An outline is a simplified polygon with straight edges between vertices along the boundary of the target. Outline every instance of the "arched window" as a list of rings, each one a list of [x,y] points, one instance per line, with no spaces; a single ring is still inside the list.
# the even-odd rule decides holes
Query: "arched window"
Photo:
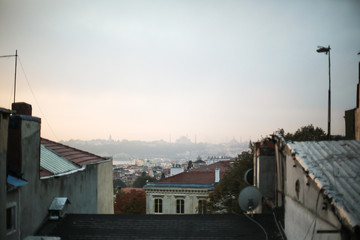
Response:
[[[298,179],[295,184],[295,189],[297,198],[299,199],[300,189],[300,183]]]
[[[155,213],[161,213],[163,212],[162,207],[162,199],[155,199],[154,202],[155,209],[154,210]]]

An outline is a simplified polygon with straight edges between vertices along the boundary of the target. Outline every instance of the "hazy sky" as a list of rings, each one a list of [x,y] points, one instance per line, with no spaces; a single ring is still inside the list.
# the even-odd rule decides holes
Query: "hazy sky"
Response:
[[[339,1],[317,0],[302,1],[210,0],[173,1],[167,0],[154,1],[148,0],[141,1],[39,0],[34,1],[0,0],[0,55],[14,54],[17,48],[21,61],[18,65],[18,80],[16,100],[30,103],[33,107],[33,115],[42,118],[42,136],[54,140],[109,138],[135,140],[174,140],[185,134],[193,140],[218,143],[235,139],[239,141],[257,140],[281,128],[290,133],[309,123],[327,130],[328,59],[326,55],[315,52],[318,45],[331,45],[332,103],[332,134],[344,134],[344,111],[355,107],[356,90],[360,45],[360,0]],[[13,98],[14,58],[0,58],[0,107],[10,108]]]

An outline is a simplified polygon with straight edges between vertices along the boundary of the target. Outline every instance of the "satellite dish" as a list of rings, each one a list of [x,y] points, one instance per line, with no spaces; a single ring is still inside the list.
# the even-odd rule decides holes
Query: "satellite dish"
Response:
[[[262,196],[258,189],[256,187],[252,186],[248,186],[241,191],[238,198],[238,202],[241,209],[247,212],[249,211],[253,212],[252,211],[258,207],[261,202]]]

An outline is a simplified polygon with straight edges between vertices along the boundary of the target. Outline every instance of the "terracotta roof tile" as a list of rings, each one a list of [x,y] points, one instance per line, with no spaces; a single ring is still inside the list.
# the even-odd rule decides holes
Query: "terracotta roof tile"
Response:
[[[226,172],[226,171],[230,169],[230,162],[232,161],[222,161],[209,165],[205,166],[175,175],[161,180],[155,183],[166,183],[189,184],[211,184],[215,182],[215,169],[218,168],[220,169],[220,179],[223,179],[222,178]]]

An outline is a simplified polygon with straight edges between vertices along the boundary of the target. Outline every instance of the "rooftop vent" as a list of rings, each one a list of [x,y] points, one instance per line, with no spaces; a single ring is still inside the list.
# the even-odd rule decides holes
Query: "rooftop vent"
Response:
[[[67,197],[58,197],[54,198],[50,207],[49,206],[49,210],[50,220],[57,220],[64,217],[68,204],[70,204],[70,202]]]

